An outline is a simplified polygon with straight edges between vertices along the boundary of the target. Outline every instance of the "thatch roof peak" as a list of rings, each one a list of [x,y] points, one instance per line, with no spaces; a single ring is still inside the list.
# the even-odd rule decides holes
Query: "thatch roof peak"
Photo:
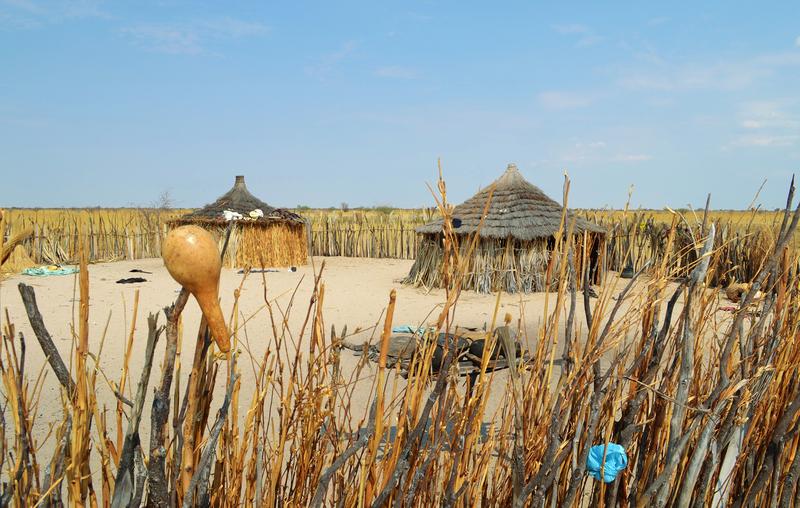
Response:
[[[260,209],[263,213],[263,217],[256,219],[260,221],[271,221],[282,220],[294,222],[303,222],[302,217],[286,210],[273,207],[251,194],[245,183],[244,175],[237,175],[233,186],[230,190],[213,202],[180,218],[181,221],[192,220],[224,220],[222,212],[229,211],[240,214],[248,220],[252,211]]]
[[[542,198],[549,200],[556,204],[560,207],[560,205],[551,199],[540,189],[526,180],[520,172],[516,164],[510,163],[502,175],[492,184],[495,188],[495,193],[499,190],[517,189],[535,192],[541,194]]]
[[[492,199],[481,229],[481,236],[489,238],[507,238],[512,237],[524,241],[552,236],[559,231],[563,206],[551,199],[540,189],[526,180],[513,162],[497,180],[463,203],[453,209],[454,228],[457,233],[469,234],[476,230],[489,197],[489,192],[493,189]],[[576,218],[575,232],[589,231],[596,232],[605,232],[601,227],[581,218]],[[438,219],[418,228],[417,232],[425,234],[436,234],[442,231],[443,219]],[[573,214],[568,214],[570,220]]]
[[[515,163],[509,163],[504,173],[496,181],[496,185],[512,185],[521,181],[523,182],[525,181],[517,167]]]

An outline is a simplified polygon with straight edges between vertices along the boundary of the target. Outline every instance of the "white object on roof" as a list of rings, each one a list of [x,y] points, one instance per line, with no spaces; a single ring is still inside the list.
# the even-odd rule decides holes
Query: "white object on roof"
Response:
[[[264,215],[263,211],[260,209],[255,209],[249,212],[249,216],[253,219],[255,219],[263,217]]]
[[[224,210],[223,215],[226,221],[237,220],[241,219],[244,217],[239,213],[234,211],[228,210]]]

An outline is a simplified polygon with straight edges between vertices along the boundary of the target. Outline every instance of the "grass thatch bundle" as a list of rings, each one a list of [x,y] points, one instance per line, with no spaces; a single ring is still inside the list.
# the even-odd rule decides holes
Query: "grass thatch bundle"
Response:
[[[599,226],[574,215],[524,179],[514,164],[510,164],[502,176],[491,185],[452,210],[452,227],[456,234],[463,236],[476,234],[480,240],[467,262],[468,269],[463,288],[485,293],[500,290],[511,293],[543,291],[548,284],[557,284],[558,262],[550,263],[552,251],[568,230],[582,241],[586,248],[577,250],[581,271],[577,274],[579,280],[583,281],[583,268],[589,268],[594,282],[602,276],[601,251],[605,230]],[[443,281],[439,278],[442,271],[443,255],[442,232],[445,218],[439,218],[416,229],[422,237],[416,259],[405,282],[426,287],[442,287]]]
[[[11,250],[10,254],[0,268],[0,275],[5,274],[10,275],[19,273],[28,268],[36,266],[36,263],[30,258],[22,245],[17,245]]]
[[[35,266],[35,263],[30,258],[22,245],[32,234],[32,229],[27,229],[11,237],[7,243],[1,233],[0,236],[0,275],[18,273],[27,268]],[[4,228],[4,213],[0,209],[0,233]]]
[[[308,242],[306,228],[306,223],[302,217],[287,210],[275,208],[258,199],[249,192],[245,184],[243,176],[237,176],[234,187],[214,202],[201,209],[192,212],[170,222],[171,227],[193,223],[209,230],[219,239],[221,246],[225,239],[225,232],[230,221],[234,221],[223,265],[229,267],[281,267],[305,265],[308,257]]]

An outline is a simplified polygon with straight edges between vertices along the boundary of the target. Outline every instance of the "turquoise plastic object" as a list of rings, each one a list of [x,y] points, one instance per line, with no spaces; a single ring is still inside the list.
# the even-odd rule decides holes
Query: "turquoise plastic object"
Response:
[[[605,449],[605,445],[596,445],[591,448],[587,459],[586,468],[588,473],[597,480],[601,480],[601,468],[603,472],[602,480],[606,483],[610,483],[614,481],[620,472],[627,468],[628,460],[625,450],[621,445],[613,443],[609,443],[607,453],[605,453],[605,468],[603,469],[603,458]]]
[[[80,270],[76,267],[60,267],[52,269],[46,266],[38,267],[25,269],[22,274],[33,276],[67,275],[76,273]]]

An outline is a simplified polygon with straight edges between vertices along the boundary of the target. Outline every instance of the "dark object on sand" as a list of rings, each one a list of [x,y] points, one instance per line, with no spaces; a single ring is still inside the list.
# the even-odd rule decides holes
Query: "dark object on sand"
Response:
[[[137,273],[148,274],[152,274],[152,272],[145,271],[140,269],[132,269],[131,268],[130,273]]]
[[[451,340],[455,340],[455,350],[458,355],[468,350],[470,346],[470,341],[463,337],[452,334],[440,333],[437,339],[437,345],[441,347],[448,347]]]
[[[411,333],[397,333],[390,336],[387,351],[387,367],[399,369],[401,377],[407,377],[409,368],[415,359],[429,351],[429,340],[435,340],[429,366],[431,374],[439,374],[449,347],[457,357],[455,361],[460,375],[465,376],[480,369],[486,339],[472,337],[485,337],[485,332],[463,335],[441,333],[429,338],[425,335],[421,336]],[[339,346],[354,351],[355,356],[366,355],[371,361],[378,362],[380,354],[380,342],[359,344],[343,340]],[[487,372],[508,368],[509,362],[503,345],[498,335],[496,345],[487,365]],[[525,363],[527,358],[520,343],[512,332],[517,362]]]
[[[117,281],[116,282],[116,283],[121,284],[131,284],[138,283],[147,282],[147,280],[143,278],[139,277],[135,277],[131,278],[124,278]]]
[[[629,279],[633,278],[635,272],[634,271],[633,263],[629,262],[626,267],[625,267],[621,273],[620,277],[624,279]]]
[[[598,298],[598,295],[595,290],[591,287],[587,287],[586,290],[586,292],[590,298]]]
[[[476,359],[480,360],[483,356],[486,348],[486,339],[475,340],[470,346],[469,351],[470,355]],[[505,356],[502,346],[497,340],[492,351],[490,353],[490,359],[498,359],[501,355]],[[476,363],[472,357],[474,363]]]
[[[451,341],[455,341],[454,346],[455,354],[459,357],[469,350],[470,346],[470,341],[462,337],[452,334],[440,333],[437,339],[437,344],[432,355],[431,362],[431,371],[435,373],[439,372],[443,362],[445,350],[449,347]]]
[[[727,297],[731,302],[735,303],[739,303],[744,296],[750,289],[750,285],[745,283],[732,283],[725,289],[725,293]]]
[[[470,359],[478,366],[480,366],[480,361],[483,357],[486,346],[486,339],[480,339],[472,342],[469,348]],[[493,350],[490,354],[489,358],[495,360],[501,358],[507,358],[507,354],[501,341],[499,339],[495,341]],[[521,346],[519,342],[515,341],[515,352],[518,359],[521,355]]]

